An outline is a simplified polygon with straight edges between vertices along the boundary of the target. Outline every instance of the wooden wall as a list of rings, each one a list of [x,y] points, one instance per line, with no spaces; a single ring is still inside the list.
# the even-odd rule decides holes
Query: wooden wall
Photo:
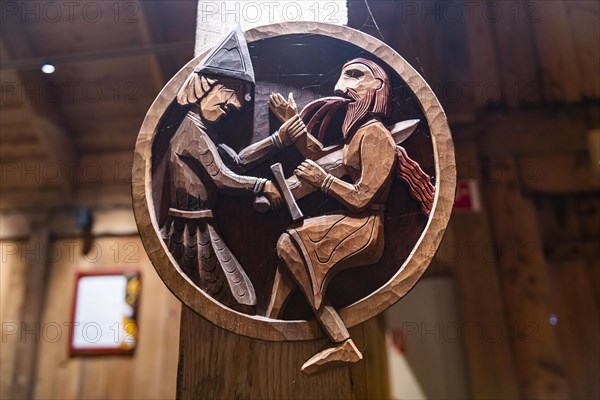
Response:
[[[463,323],[476,327],[490,327],[488,332],[477,330],[464,341],[472,398],[600,398],[600,330],[599,319],[600,267],[600,157],[597,144],[600,140],[600,3],[594,1],[564,0],[542,1],[369,1],[371,16],[362,0],[349,1],[349,25],[387,41],[425,77],[446,109],[455,141],[459,179],[475,179],[483,202],[481,211],[454,214],[431,273],[452,275],[456,281]]]
[[[384,40],[393,47],[422,74],[433,89],[447,112],[450,122],[476,122],[481,111],[493,106],[506,109],[529,108],[541,105],[572,104],[599,100],[600,96],[600,54],[598,48],[600,3],[586,0],[490,1],[400,1],[370,0],[369,4],[375,21],[370,17],[363,0],[349,0],[349,25]]]
[[[493,340],[481,330],[464,343],[471,397],[481,399],[504,398],[600,398],[600,252],[600,174],[596,149],[600,125],[600,21],[600,2],[583,0],[523,1],[369,1],[376,24],[369,15],[363,0],[350,0],[349,25],[382,38],[400,52],[430,83],[448,113],[456,143],[459,179],[475,179],[483,202],[480,212],[454,214],[436,263],[456,280],[462,321],[482,327],[492,326],[500,330],[501,335]],[[0,398],[11,398],[15,381],[31,382],[34,398],[169,398],[174,396],[179,320],[179,302],[169,294],[149,263],[137,237],[117,237],[113,222],[94,229],[103,256],[94,263],[81,258],[78,239],[62,239],[49,242],[62,249],[71,241],[77,243],[72,261],[66,252],[48,267],[47,297],[40,312],[43,324],[68,322],[75,271],[124,266],[125,243],[135,243],[144,286],[141,302],[140,339],[137,354],[131,358],[68,358],[65,331],[56,343],[42,338],[35,346],[30,334],[24,344],[37,347],[33,376],[16,375],[17,351],[24,343],[9,323],[21,321],[27,282],[37,275],[25,276],[28,269],[23,250],[27,245],[28,217],[11,213],[2,216],[2,234],[25,240],[1,241],[0,289],[2,332],[0,347]],[[127,168],[116,193],[94,183],[75,203],[97,207],[98,223],[105,220],[101,214],[117,204],[130,220]],[[50,206],[62,204],[62,191],[52,195],[40,190],[37,196],[16,190],[9,192],[15,201],[0,203],[0,208],[38,207],[41,201]],[[71,212],[69,226],[61,226],[61,210],[54,210],[50,231],[71,237],[78,232]],[[113,145],[103,135],[93,135],[91,144],[78,144],[91,150]],[[118,151],[126,149],[135,136],[127,136]],[[100,156],[90,154],[90,161],[105,166]],[[8,235],[4,223],[10,220],[14,232]],[[116,260],[111,245],[122,250]],[[126,151],[121,158],[126,166]]]
[[[180,304],[162,283],[150,263],[137,236],[123,237],[97,237],[89,254],[83,258],[81,254],[81,240],[73,237],[52,241],[48,251],[50,257],[47,296],[43,304],[43,312],[37,342],[35,333],[27,334],[20,327],[25,282],[26,261],[24,252],[28,243],[24,241],[1,241],[0,245],[2,250],[1,279],[1,315],[2,325],[0,398],[17,398],[12,391],[14,381],[19,379],[15,368],[17,343],[24,341],[38,350],[34,376],[30,383],[33,387],[34,398],[73,399],[111,399],[134,398],[161,399],[174,398],[178,355]],[[70,358],[68,354],[68,329],[66,325],[69,321],[73,298],[76,271],[98,271],[120,267],[137,268],[141,271],[142,287],[139,320],[140,337],[136,353],[131,357],[110,356]]]

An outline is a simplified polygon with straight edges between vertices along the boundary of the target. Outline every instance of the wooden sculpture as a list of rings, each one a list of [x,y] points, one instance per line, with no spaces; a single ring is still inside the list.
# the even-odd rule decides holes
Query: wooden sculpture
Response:
[[[192,310],[222,328],[254,338],[281,341],[317,339],[325,334],[332,343],[298,368],[309,374],[363,359],[361,351],[351,339],[348,329],[380,313],[407,293],[423,273],[438,246],[450,214],[454,192],[454,156],[448,126],[441,107],[425,82],[404,60],[383,43],[349,28],[315,23],[287,23],[260,28],[243,34],[238,27],[217,46],[191,62],[167,84],[146,116],[136,147],[133,175],[134,209],[147,252],[166,285]],[[279,93],[291,85],[297,89],[285,97]]]
[[[376,264],[382,256],[384,245],[384,211],[397,160],[396,145],[391,133],[380,120],[390,114],[390,81],[384,70],[373,61],[360,58],[348,62],[342,69],[335,91],[340,97],[309,103],[302,115],[314,114],[308,124],[313,127],[320,121],[320,132],[326,131],[332,111],[342,107],[347,108],[342,127],[343,145],[339,177],[331,174],[315,160],[322,160],[332,149],[326,149],[319,140],[306,131],[296,146],[306,159],[293,172],[301,181],[340,201],[346,210],[305,220],[287,230],[276,243],[279,261],[267,314],[268,318],[278,318],[294,289],[299,287],[311,306],[317,319],[329,337],[336,345],[317,354],[303,365],[302,370],[308,373],[316,372],[322,367],[343,362],[357,362],[363,357],[353,342],[345,325],[326,297],[327,284],[335,274],[345,269]],[[419,193],[425,210],[429,210],[433,196],[433,189],[428,176],[417,166],[406,181]],[[284,122],[294,104],[286,103],[281,94],[272,94],[271,110]],[[341,181],[342,175],[348,175],[351,182]],[[285,125],[279,132],[287,131]],[[405,153],[400,153],[411,163]]]
[[[223,304],[233,308],[246,309],[256,304],[256,296],[252,283],[216,229],[212,208],[217,200],[212,186],[216,187],[216,191],[231,194],[254,194],[263,193],[277,206],[280,202],[280,197],[272,182],[260,178],[237,175],[224,165],[214,141],[219,135],[216,125],[224,118],[241,109],[253,93],[254,75],[246,43],[241,30],[237,27],[189,76],[177,94],[177,102],[184,107],[190,105],[190,109],[171,140],[167,172],[171,181],[169,216],[161,228],[163,237],[169,249],[188,276],[195,281],[202,290]],[[276,134],[245,149],[253,161],[258,160],[289,141]],[[243,157],[238,157],[238,163],[245,164]]]

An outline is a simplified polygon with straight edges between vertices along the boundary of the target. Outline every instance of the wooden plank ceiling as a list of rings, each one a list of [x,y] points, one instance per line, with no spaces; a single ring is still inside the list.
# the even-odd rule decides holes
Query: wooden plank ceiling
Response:
[[[0,35],[2,95],[0,101],[1,209],[95,205],[109,202],[130,206],[129,187],[130,162],[137,132],[147,109],[163,84],[192,57],[197,1],[190,0],[114,2],[104,1],[75,2],[72,12],[62,2],[8,2],[4,5]],[[595,114],[600,96],[600,52],[597,43],[600,31],[598,2],[581,0],[495,2],[489,3],[427,1],[421,2],[371,1],[372,18],[363,0],[351,0],[348,4],[350,26],[384,39],[422,73],[439,98],[454,126],[480,123],[486,113],[541,109],[545,107],[568,106],[590,108],[587,129],[597,128]],[[45,61],[56,63],[57,72],[46,76],[39,71]],[[49,4],[62,7],[59,19]],[[515,119],[513,130],[522,130]]]
[[[0,38],[1,59],[0,140],[1,182],[0,206],[3,210],[88,205],[104,202],[111,193],[124,203],[129,203],[128,179],[135,140],[146,111],[166,81],[193,56],[196,2],[187,0],[166,1],[87,2],[68,5],[58,2],[11,2],[3,10]],[[40,68],[44,61],[56,65],[56,72],[48,75],[41,72]]]

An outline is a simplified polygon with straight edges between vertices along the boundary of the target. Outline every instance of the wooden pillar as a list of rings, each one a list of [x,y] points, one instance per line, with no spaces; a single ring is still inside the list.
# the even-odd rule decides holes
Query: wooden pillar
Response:
[[[366,360],[349,367],[343,367],[312,376],[301,373],[300,368],[305,361],[328,344],[327,340],[296,342],[271,342],[253,339],[232,333],[215,326],[198,315],[187,307],[183,305],[181,320],[180,343],[180,355],[178,375],[177,399],[211,398],[220,399],[232,398],[255,399],[358,399],[367,398],[367,364],[377,364],[376,359],[371,357],[370,348],[365,348],[362,325],[350,330],[351,334]],[[372,392],[378,388],[371,388]]]
[[[41,323],[43,307],[47,285],[48,267],[47,253],[49,240],[49,229],[45,220],[40,223],[33,225],[24,253],[26,257],[25,287],[20,324],[20,339],[17,344],[12,386],[11,397],[15,399],[32,399],[35,391],[35,374],[38,357],[38,350],[41,337]]]
[[[578,399],[592,398],[600,398],[600,384],[597,379],[600,375],[600,320],[598,316],[598,308],[595,302],[590,302],[594,297],[593,281],[590,274],[589,267],[597,269],[600,267],[596,257],[596,266],[592,260],[579,257],[571,257],[563,259],[555,260],[551,263],[551,272],[556,298],[556,318],[555,323],[561,349],[571,396]]]
[[[383,393],[380,387],[367,388],[366,369],[376,370],[387,364],[385,358],[371,356],[376,351],[365,347],[363,324],[350,330],[353,339],[363,354],[365,360],[350,367],[339,368],[314,376],[305,375],[300,369],[303,363],[328,344],[327,340],[296,342],[271,342],[253,339],[235,334],[215,326],[184,305],[182,305],[177,399],[210,398],[279,399],[353,399],[368,398],[367,393]],[[238,9],[233,2],[222,3],[215,9],[214,4],[204,6],[200,0],[198,10],[198,18],[195,54],[199,54],[217,41],[239,21],[244,29],[280,20],[285,16],[281,13],[283,5],[262,11],[270,13],[260,21],[232,20]],[[337,10],[335,21],[342,25],[348,21],[344,1],[334,1],[329,5]],[[371,324],[368,328],[370,341],[384,341],[384,331]],[[315,18],[308,3],[301,5],[305,19]]]
[[[459,250],[458,255],[452,262],[455,266],[455,273],[459,291],[461,311],[465,325],[469,333],[464,339],[473,399],[518,398],[518,391],[512,356],[510,350],[509,327],[507,323],[505,306],[502,300],[502,291],[498,275],[490,229],[490,224],[484,209],[474,212],[465,213],[455,212],[452,218],[450,228],[455,247]],[[457,143],[457,171],[459,179],[472,179],[481,184],[480,161],[476,144],[471,140],[464,143]]]
[[[569,397],[565,373],[559,350],[557,334],[553,326],[549,324],[550,309],[549,305],[550,285],[548,267],[543,252],[542,239],[536,218],[535,207],[532,200],[522,194],[518,179],[519,173],[516,160],[511,157],[500,157],[490,161],[487,180],[487,192],[491,218],[498,256],[499,267],[511,331],[510,333],[519,388],[523,398],[563,399]]]

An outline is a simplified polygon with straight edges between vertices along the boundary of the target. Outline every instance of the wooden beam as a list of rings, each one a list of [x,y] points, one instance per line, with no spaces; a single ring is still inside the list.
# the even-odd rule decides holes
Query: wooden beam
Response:
[[[0,158],[3,163],[26,160],[32,157],[46,156],[45,150],[40,145],[39,141],[37,139],[33,140],[9,143],[2,141],[2,146],[0,146]]]
[[[591,166],[590,157],[587,153],[561,153],[550,155],[546,155],[528,156],[520,158],[518,166],[519,172],[520,182],[524,190],[541,193],[550,194],[587,193],[600,192],[600,181]]]
[[[493,3],[494,7],[486,11],[486,18],[493,18],[494,36],[498,53],[498,69],[500,77],[500,87],[503,103],[512,108],[522,105],[538,104],[542,100],[538,69],[538,64],[533,36],[530,18],[536,17],[528,13],[526,3],[522,1],[502,2]],[[513,17],[516,9],[520,12],[519,17]],[[492,14],[487,14],[492,9]]]
[[[91,233],[93,237],[110,236],[129,236],[138,234],[137,228],[131,208],[126,206],[108,208],[102,207],[92,208],[93,222]],[[0,240],[17,240],[27,238],[30,233],[30,220],[40,214],[33,211],[26,211],[24,212],[0,212]],[[68,208],[53,212],[48,224],[52,232],[53,238],[72,237],[77,237],[81,235],[81,229],[78,224],[78,208]]]
[[[501,102],[500,84],[500,77],[498,69],[498,56],[493,35],[493,24],[490,24],[483,12],[474,12],[468,17],[472,18],[469,23],[465,23],[467,46],[470,56],[471,82],[473,89],[472,95],[476,107],[480,108],[490,104],[496,104]]]
[[[552,261],[550,271],[552,280],[555,303],[554,313],[555,317],[554,321],[565,365],[566,377],[572,399],[596,399],[600,397],[600,363],[598,359],[600,352],[600,326],[599,311],[597,303],[593,301],[595,288],[587,267],[590,261],[582,257],[572,256],[566,259]]]
[[[474,93],[476,89],[472,88],[473,80],[471,59],[478,56],[471,54],[467,44],[467,23],[458,23],[447,18],[441,18],[439,26],[440,33],[439,37],[437,62],[443,65],[439,72],[441,90],[438,89],[437,94],[448,116],[449,123],[463,123],[476,122],[476,106]]]
[[[76,152],[71,139],[64,129],[64,124],[59,117],[60,114],[53,104],[32,97],[34,91],[25,88],[39,88],[44,86],[40,71],[16,71],[12,77],[17,88],[21,91],[22,101],[22,109],[28,119],[41,147],[51,160],[64,172],[76,159]],[[26,40],[26,34],[21,25],[11,22],[10,30],[10,52],[6,41],[0,40],[0,52],[3,60],[10,59],[17,53],[17,58],[33,54],[33,50]],[[69,197],[73,189],[72,181],[64,180],[61,184],[65,198]]]
[[[12,385],[11,397],[16,399],[27,398],[33,398],[35,391],[35,374],[38,357],[38,350],[40,341],[42,313],[46,294],[48,270],[47,252],[49,241],[49,229],[43,220],[34,225],[27,245],[26,256],[26,274],[24,298],[21,314],[21,340],[17,342],[17,346]]]
[[[180,344],[180,355],[177,393],[179,399],[195,399],[200,395],[205,398],[229,398],[242,397],[248,399],[281,399],[302,398],[309,399],[332,398],[367,398],[365,379],[358,372],[359,385],[354,385],[352,368],[360,368],[364,371],[364,362],[350,367],[342,367],[313,376],[308,376],[300,371],[300,366],[326,344],[327,340],[296,342],[269,342],[249,338],[226,331],[211,324],[186,306],[182,306]]]
[[[1,112],[2,117],[0,121],[1,132],[2,138],[6,137],[9,130],[16,129],[25,129],[29,130],[30,126],[29,120],[20,104],[17,106],[10,106],[2,107]],[[12,73],[2,73],[3,84],[9,85],[10,84],[14,84],[15,91],[22,89],[22,87],[17,85],[16,79],[16,75],[13,70]],[[8,97],[12,95],[5,89],[4,95]],[[0,42],[0,53],[2,52],[1,41]]]
[[[595,1],[579,0],[570,0],[564,2],[566,7],[566,13],[569,23],[571,34],[573,38],[576,54],[581,76],[586,78],[583,81],[583,94],[588,99],[596,99],[600,98],[600,76],[597,72],[600,68],[600,46],[598,46],[598,37],[600,37],[600,25],[598,22],[598,16],[600,13],[600,3]]]
[[[478,142],[482,157],[491,157],[554,154],[558,152],[581,152],[587,149],[585,133],[588,128],[588,112],[592,111],[597,107],[570,107],[559,110],[551,108],[542,108],[504,112],[488,112],[480,116],[480,121],[474,127],[475,133],[472,139]],[[462,134],[462,129],[458,128],[454,130],[459,138]]]
[[[575,49],[574,40],[574,34],[569,24],[565,1],[547,1],[537,0],[529,3],[534,11],[535,23],[530,24],[534,33],[535,40],[541,74],[543,81],[544,95],[546,102],[577,102],[583,98],[584,88],[588,83],[578,64],[578,56]]]
[[[465,322],[473,325],[473,330],[481,334],[471,335],[465,342],[472,397],[479,399],[518,398],[518,388],[513,359],[510,349],[509,334],[502,334],[495,340],[489,340],[487,329],[491,327],[505,333],[510,331],[506,318],[506,308],[502,298],[501,282],[498,275],[490,224],[485,209],[478,212],[464,213],[454,213],[449,228],[451,239],[445,246],[451,246],[449,253],[454,257],[448,261],[453,267],[457,283],[462,317]],[[459,179],[474,179],[481,185],[480,161],[476,144],[469,142],[456,147],[457,163],[457,171]],[[444,252],[444,241],[441,248]]]
[[[558,338],[555,329],[548,323],[551,312],[550,301],[550,285],[547,263],[543,253],[543,244],[535,213],[536,208],[532,201],[521,193],[519,184],[517,163],[513,158],[504,157],[489,161],[486,193],[495,241],[498,249],[497,254],[505,301],[507,308],[510,325],[514,332],[511,337],[515,366],[521,397],[526,398],[562,399],[569,397],[565,370],[559,350]]]
[[[151,46],[153,43],[152,30],[149,24],[144,5],[142,1],[136,0],[134,4],[137,4],[137,11],[138,9],[137,17],[139,20],[138,25],[143,45],[147,46]],[[166,82],[158,56],[156,53],[151,53],[148,57],[149,65],[153,81],[156,88],[156,93],[159,93]]]
[[[114,206],[124,205],[131,206],[131,185],[127,183],[103,184],[97,184],[91,183],[77,188],[73,196],[69,199],[65,199],[64,192],[61,188],[54,188],[50,187],[41,189],[12,190],[2,194],[0,197],[0,210],[12,210],[53,209],[76,204],[80,206],[90,207],[111,205]]]

